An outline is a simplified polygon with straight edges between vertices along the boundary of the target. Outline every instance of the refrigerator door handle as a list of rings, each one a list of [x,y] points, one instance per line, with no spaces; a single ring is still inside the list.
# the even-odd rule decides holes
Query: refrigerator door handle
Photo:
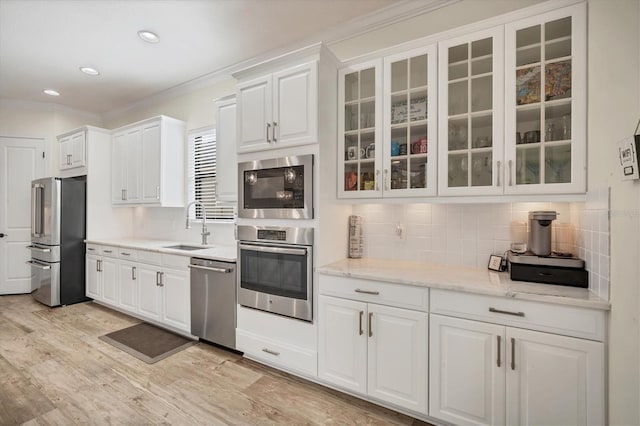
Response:
[[[52,249],[48,248],[42,248],[34,245],[30,245],[26,247],[29,249],[34,250],[44,253],[50,253]]]
[[[43,193],[44,187],[41,183],[37,183],[32,186],[32,218],[32,235],[35,237],[40,237],[44,234],[42,233],[43,227]]]

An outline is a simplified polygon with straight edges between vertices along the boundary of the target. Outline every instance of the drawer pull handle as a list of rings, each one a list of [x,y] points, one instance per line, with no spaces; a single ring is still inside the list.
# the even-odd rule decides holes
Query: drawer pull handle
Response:
[[[514,370],[515,370],[515,338],[511,338],[511,369]]]
[[[269,354],[276,356],[279,356],[280,354],[281,353],[265,348],[263,348],[262,351]]]
[[[87,248],[88,251],[95,251],[95,249],[93,248]]]
[[[501,367],[501,336],[497,336],[497,367]]]
[[[362,335],[363,333],[362,323],[364,311],[360,311],[359,314],[359,335]]]
[[[130,256],[130,253],[122,252],[120,253],[124,256]]]
[[[104,253],[112,253],[112,250],[104,250]]]
[[[357,293],[360,293],[374,295],[379,295],[379,291],[371,291],[359,289],[355,289],[356,294]]]
[[[537,274],[540,276],[552,276],[552,274],[551,273],[547,273],[541,272]]]
[[[488,312],[503,314],[516,316],[521,317],[525,317],[525,313],[523,312],[513,312],[496,309],[492,307],[490,307]]]

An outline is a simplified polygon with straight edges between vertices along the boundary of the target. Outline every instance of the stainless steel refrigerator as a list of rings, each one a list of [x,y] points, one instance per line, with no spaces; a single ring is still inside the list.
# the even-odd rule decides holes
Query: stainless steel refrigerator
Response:
[[[32,288],[36,289],[32,294],[37,301],[49,306],[67,305],[88,300],[85,295],[85,250],[86,224],[86,175],[62,179],[53,177],[34,180],[31,185],[31,243],[28,247],[31,251],[31,272]]]

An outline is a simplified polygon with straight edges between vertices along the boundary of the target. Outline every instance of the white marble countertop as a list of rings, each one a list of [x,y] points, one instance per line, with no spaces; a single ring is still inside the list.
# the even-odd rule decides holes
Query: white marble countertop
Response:
[[[610,303],[596,295],[587,289],[564,286],[516,281],[510,280],[508,272],[496,272],[481,268],[475,268],[394,260],[362,258],[364,259],[346,259],[316,268],[318,273],[332,275],[443,289],[472,293],[507,297],[517,299],[576,306],[604,310],[610,310]]]
[[[167,246],[183,245],[194,246],[200,246],[202,245],[190,242],[146,239],[86,239],[86,243],[102,245],[159,252],[163,253],[216,260],[228,262],[236,262],[237,256],[237,248],[235,243],[230,245],[215,244],[204,246],[199,250],[183,250],[167,248]]]

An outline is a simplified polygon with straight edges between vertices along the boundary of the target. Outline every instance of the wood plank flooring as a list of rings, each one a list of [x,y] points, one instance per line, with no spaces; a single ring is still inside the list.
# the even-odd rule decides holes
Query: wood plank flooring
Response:
[[[349,425],[427,425],[425,423],[247,360],[236,354],[201,342],[155,364],[149,365],[98,339],[101,335],[136,324],[139,320],[90,302],[52,309],[35,302],[30,295],[0,296],[0,425],[142,424],[213,425],[318,425],[330,424]]]

